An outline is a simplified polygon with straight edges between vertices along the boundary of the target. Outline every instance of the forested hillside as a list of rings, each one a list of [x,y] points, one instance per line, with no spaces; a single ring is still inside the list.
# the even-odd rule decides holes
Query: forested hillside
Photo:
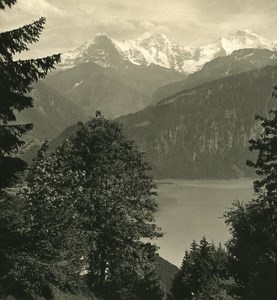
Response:
[[[268,111],[274,104],[271,97],[272,86],[277,83],[277,67],[268,66],[260,70],[247,72],[210,82],[189,90],[185,90],[163,100],[157,104],[137,113],[125,116],[120,119],[129,135],[136,140],[140,148],[147,153],[147,158],[153,167],[153,174],[158,177],[169,178],[227,178],[249,176],[253,174],[245,165],[245,161],[249,157],[248,146],[248,140],[258,135],[258,125],[254,120],[255,113],[266,115]]]

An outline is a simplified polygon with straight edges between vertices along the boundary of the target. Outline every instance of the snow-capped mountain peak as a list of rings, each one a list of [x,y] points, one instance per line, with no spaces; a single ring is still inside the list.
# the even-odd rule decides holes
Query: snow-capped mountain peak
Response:
[[[178,45],[172,41],[167,38],[165,34],[153,33],[147,32],[140,37],[136,40],[124,41],[122,42],[118,41],[113,41],[121,53],[123,53],[124,58],[136,64],[142,64],[147,65],[154,64],[159,65],[166,68],[171,68],[179,71],[183,71],[183,62],[192,56],[190,52],[185,50],[185,47]]]
[[[276,43],[271,42],[268,40],[254,33],[248,29],[244,29],[246,30],[241,30],[220,39],[220,42],[222,47],[225,51],[227,55],[229,55],[234,51],[239,49],[250,48],[265,48],[271,50],[272,50],[276,49]]]
[[[99,33],[95,36],[90,38],[82,45],[75,50],[79,50],[77,52],[83,51],[83,52],[88,50],[91,46],[96,44],[100,45],[104,43],[112,43],[112,39],[105,33]]]
[[[164,34],[153,32],[147,32],[142,35],[136,40],[138,43],[147,42],[156,42],[169,43],[173,43],[173,42],[169,40],[167,36]]]
[[[105,67],[112,67],[116,68],[126,61],[139,65],[146,65],[155,64],[167,68],[174,69],[181,72],[192,73],[201,68],[207,62],[216,57],[229,55],[236,50],[248,48],[256,48],[273,50],[277,49],[277,43],[268,40],[247,29],[238,31],[221,38],[214,42],[201,47],[185,47],[172,41],[165,34],[148,32],[144,34],[136,40],[124,40],[122,41],[113,39],[105,33],[100,33],[93,37],[87,40],[84,44],[72,51],[69,51],[63,54],[61,67],[67,68],[82,63],[90,61]]]

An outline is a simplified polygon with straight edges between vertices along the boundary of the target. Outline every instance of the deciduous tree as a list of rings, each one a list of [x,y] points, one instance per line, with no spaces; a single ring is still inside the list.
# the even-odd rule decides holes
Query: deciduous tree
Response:
[[[74,169],[82,170],[84,177],[81,187],[84,192],[84,200],[79,204],[84,216],[86,229],[93,233],[94,246],[91,250],[89,265],[90,284],[101,290],[106,290],[108,286],[112,285],[114,291],[126,283],[128,277],[140,279],[151,270],[151,266],[154,262],[153,254],[157,248],[153,245],[142,241],[142,239],[152,239],[162,236],[154,222],[154,213],[157,209],[157,205],[154,199],[155,193],[155,186],[152,177],[147,174],[150,168],[146,162],[143,153],[138,151],[133,141],[127,138],[121,125],[114,121],[107,120],[98,113],[87,125],[79,124],[79,129],[76,135],[70,139],[72,150],[71,155]],[[126,282],[122,281],[121,278],[126,278]]]
[[[28,239],[20,250],[28,260],[18,262],[11,276],[19,273],[15,279],[20,282],[19,278],[24,278],[24,288],[41,295],[50,285],[65,289],[76,281],[86,279],[87,287],[110,299],[141,299],[143,292],[149,298],[155,295],[155,299],[162,299],[164,290],[154,271],[156,246],[149,241],[161,236],[160,229],[154,224],[154,213],[158,207],[155,201],[155,185],[152,178],[148,173],[149,167],[144,158],[144,154],[138,151],[133,141],[127,138],[121,125],[114,121],[106,120],[99,113],[86,124],[79,123],[76,134],[64,141],[58,148],[47,156],[47,143],[42,146],[26,180],[27,186],[20,196],[23,202],[24,226]],[[23,271],[33,269],[32,275]],[[21,257],[18,251],[13,257]],[[85,275],[80,277],[81,272]]]

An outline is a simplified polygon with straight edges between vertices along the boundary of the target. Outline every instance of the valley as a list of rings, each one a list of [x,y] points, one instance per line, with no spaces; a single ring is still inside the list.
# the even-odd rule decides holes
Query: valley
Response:
[[[147,155],[147,159],[153,168],[153,175],[158,178],[212,179],[247,177],[253,175],[245,165],[246,159],[254,156],[248,151],[247,141],[257,135],[258,123],[254,121],[255,114],[266,115],[268,109],[273,108],[274,102],[271,98],[271,90],[277,79],[277,71],[275,66],[277,62],[276,44],[248,31],[238,31],[197,49],[182,47],[171,41],[163,34],[146,34],[134,41],[118,41],[105,34],[96,35],[74,50],[64,53],[56,71],[50,74],[36,86],[42,91],[46,102],[40,101],[38,92],[34,91],[34,101],[35,109],[19,114],[19,121],[35,123],[35,129],[26,139],[36,145],[46,138],[54,139],[53,144],[57,146],[62,139],[73,131],[78,120],[84,122],[94,115],[96,110],[100,111],[104,117],[115,119],[122,122],[127,133]],[[180,67],[179,61],[188,62],[183,56],[185,52],[193,53],[194,71]],[[31,148],[32,154],[25,153],[24,157],[29,161],[35,152]],[[61,105],[69,111],[61,117]],[[161,56],[170,64],[162,63]],[[57,108],[54,112],[53,105]]]
[[[146,34],[134,41],[117,41],[105,34],[100,34],[90,39],[74,50],[64,53],[56,71],[45,78],[38,87],[43,86],[44,97],[53,100],[53,90],[59,96],[65,108],[67,103],[71,112],[66,114],[64,125],[60,124],[65,117],[60,117],[59,109],[54,112],[38,103],[39,98],[34,98],[36,112],[23,112],[20,121],[35,123],[35,130],[31,138],[36,137],[35,145],[46,138],[53,139],[51,149],[59,144],[63,138],[76,130],[75,124],[79,121],[85,122],[94,115],[96,110],[100,111],[104,117],[118,120],[122,123],[128,135],[136,141],[140,150],[146,152],[147,158],[153,169],[153,174],[156,178],[215,179],[248,177],[254,175],[245,165],[246,159],[255,157],[248,151],[248,140],[257,136],[259,124],[255,120],[255,114],[265,115],[275,104],[271,97],[271,91],[277,80],[277,59],[276,44],[248,31],[237,31],[197,50],[192,48],[186,51],[194,54],[194,60],[199,62],[195,55],[199,54],[198,60],[207,52],[210,56],[195,68],[196,72],[178,67],[178,60],[185,61],[181,53],[185,48],[169,40],[165,35],[153,34]],[[35,153],[34,149],[23,155],[28,162]],[[165,64],[158,59],[162,55],[171,64]],[[45,120],[43,125],[36,121]]]

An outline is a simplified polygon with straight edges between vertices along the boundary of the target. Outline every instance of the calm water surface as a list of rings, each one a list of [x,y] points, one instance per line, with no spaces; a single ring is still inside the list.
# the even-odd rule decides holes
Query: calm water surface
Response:
[[[222,217],[227,208],[232,207],[232,202],[237,199],[246,202],[250,200],[253,195],[252,183],[254,179],[237,179],[233,180],[201,180],[197,181],[183,180],[171,180],[157,181],[158,187],[158,194],[157,201],[159,205],[159,209],[156,215],[156,222],[162,229],[164,233],[164,237],[160,238],[156,243],[160,248],[159,252],[161,256],[168,260],[175,265],[180,266],[186,249],[189,249],[191,243],[194,239],[198,241],[205,235],[208,240],[216,243],[220,242],[225,243],[229,237],[228,229],[225,225],[224,220]]]

